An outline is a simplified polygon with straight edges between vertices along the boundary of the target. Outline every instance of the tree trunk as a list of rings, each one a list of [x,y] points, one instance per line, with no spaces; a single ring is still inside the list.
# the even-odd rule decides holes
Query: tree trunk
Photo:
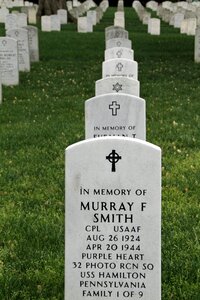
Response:
[[[48,15],[57,14],[57,10],[60,9],[66,9],[67,11],[66,2],[65,0],[39,0],[39,5],[37,15],[38,19],[39,18],[43,15]]]

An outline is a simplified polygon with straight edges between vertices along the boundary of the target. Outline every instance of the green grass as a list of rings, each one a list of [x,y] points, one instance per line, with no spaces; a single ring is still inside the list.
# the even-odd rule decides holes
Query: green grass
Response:
[[[115,8],[110,8],[92,34],[78,34],[74,24],[63,26],[62,31],[49,33],[39,31],[40,47],[40,62],[32,64],[30,73],[20,73],[20,85],[15,87],[3,87],[3,103],[0,108],[0,279],[0,299],[5,300],[58,300],[63,299],[64,273],[64,150],[69,145],[84,139],[84,102],[94,95],[95,81],[101,78],[101,72],[105,46],[104,27],[112,25]],[[162,300],[198,300],[200,291],[199,279],[200,275],[200,248],[199,244],[200,230],[199,218],[200,136],[200,101],[200,87],[199,83],[200,65],[194,63],[194,38],[179,34],[178,30],[162,23],[160,36],[151,36],[147,34],[147,26],[141,24],[133,10],[130,8],[126,10],[126,28],[133,43],[135,58],[139,64],[139,78],[141,85],[141,95],[147,102],[147,140],[160,146],[163,151],[163,186],[162,259]],[[0,25],[0,34],[4,35],[4,27]]]

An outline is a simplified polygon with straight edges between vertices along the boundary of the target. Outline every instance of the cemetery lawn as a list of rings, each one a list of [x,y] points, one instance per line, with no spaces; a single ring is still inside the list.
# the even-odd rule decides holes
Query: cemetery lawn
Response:
[[[99,26],[94,27],[94,33],[77,34],[75,24],[64,25],[61,32],[39,32],[40,46],[40,62],[32,64],[30,73],[20,73],[20,85],[13,87],[3,87],[3,102],[0,108],[0,283],[0,300],[45,300],[60,300],[64,297],[64,151],[67,146],[84,139],[84,102],[95,94],[95,81],[101,78],[102,63],[104,58],[104,28],[113,24],[115,9],[109,8]],[[146,100],[147,110],[147,141],[162,147],[163,162],[162,221],[162,300],[198,300],[200,289],[200,247],[199,243],[200,231],[199,216],[200,132],[200,104],[199,100],[200,92],[199,76],[200,72],[200,64],[194,64],[194,37],[183,35],[165,23],[161,24],[161,36],[151,36],[147,34],[147,26],[141,24],[132,8],[126,9],[126,28],[133,43],[135,58],[139,65],[139,77],[141,88],[141,97]],[[4,29],[1,23],[0,32],[4,36]]]

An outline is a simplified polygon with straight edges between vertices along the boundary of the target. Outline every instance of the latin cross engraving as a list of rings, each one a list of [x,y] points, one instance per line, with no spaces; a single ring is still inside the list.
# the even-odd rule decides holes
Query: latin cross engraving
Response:
[[[120,157],[119,155],[115,150],[111,150],[113,151],[107,156],[106,157],[107,160],[112,164],[111,171],[112,172],[116,172],[116,166],[115,166],[118,161],[122,159],[121,155]]]
[[[117,92],[122,91],[122,84],[119,84],[117,81],[117,83],[113,85],[113,90]]]
[[[116,103],[118,102],[116,101],[112,101],[112,104],[109,105],[109,109],[112,110],[112,116],[117,116],[117,112],[119,108],[120,110],[120,105]]]
[[[121,62],[117,64],[116,67],[118,70],[118,71],[122,71],[123,65]]]

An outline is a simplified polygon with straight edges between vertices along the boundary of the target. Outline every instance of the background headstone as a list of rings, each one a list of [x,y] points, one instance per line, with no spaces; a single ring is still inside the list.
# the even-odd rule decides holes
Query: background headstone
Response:
[[[59,9],[58,11],[57,9],[57,13],[59,17],[61,25],[62,24],[67,24],[67,10],[63,9]]]
[[[97,22],[97,14],[95,10],[91,10],[87,12],[87,17],[91,18],[93,26],[95,26]]]
[[[187,32],[188,25],[188,21],[189,20],[185,19],[181,22],[180,33],[182,34],[186,34]]]
[[[27,26],[27,15],[23,13],[19,13],[18,15],[17,13],[17,27],[23,27]]]
[[[1,72],[0,74],[0,105],[2,102],[2,89],[1,76]]]
[[[189,18],[188,21],[187,35],[192,35],[194,36],[195,34],[197,25],[197,21],[196,17],[194,18]]]
[[[28,10],[28,23],[31,24],[36,24],[37,22],[36,14],[37,12],[35,8],[36,7],[30,7]]]
[[[195,55],[194,53],[195,62],[200,63],[200,27],[197,27],[195,37]]]
[[[20,28],[16,29],[12,29],[7,31],[6,34],[9,37],[13,38],[17,40],[18,48],[19,66],[19,71],[23,71],[28,72],[30,71],[30,55],[29,48],[28,35],[28,31],[25,29]]]
[[[51,16],[42,16],[41,19],[41,30],[44,31],[50,32],[51,30]]]
[[[105,60],[113,59],[118,58],[123,58],[133,60],[134,58],[134,53],[132,49],[121,47],[112,47],[114,48],[110,48],[106,50],[105,51]]]
[[[121,93],[125,94],[129,94],[134,95],[139,97],[140,93],[140,84],[138,80],[131,79],[127,77],[123,77],[120,76],[116,77],[109,77],[101,79],[97,81],[96,82],[96,87],[95,91],[96,96],[104,94],[114,93],[121,94]]]
[[[77,23],[78,28],[78,32],[86,33],[87,32],[92,32],[93,30],[93,26],[92,21],[89,17],[89,20],[88,17],[79,17],[78,20],[78,25]]]
[[[115,47],[123,47],[127,48],[132,49],[132,41],[128,39],[122,38],[112,38],[114,39],[110,39],[106,41],[106,49],[112,48]]]
[[[7,14],[5,18],[5,29],[8,30],[15,28],[19,27],[18,26],[18,18],[16,14]]]
[[[106,41],[113,38],[123,38],[127,39],[129,38],[129,34],[128,31],[123,28],[122,28],[118,26],[110,26],[105,29],[105,37]]]
[[[146,128],[145,105],[145,101],[144,99],[126,94],[105,94],[100,96],[94,97],[90,99],[85,102],[85,121],[86,139],[107,136],[122,136],[136,138],[146,140]]]
[[[0,37],[0,65],[1,81],[3,85],[18,85],[19,83],[19,77],[18,58],[18,53],[17,40],[11,38],[5,37]]]
[[[150,18],[148,24],[148,33],[150,33],[152,35],[160,35],[160,19],[156,18]]]
[[[9,13],[9,11],[6,7],[2,7],[0,10],[0,21],[1,23],[5,23],[6,21],[6,17]]]
[[[113,59],[104,61],[103,63],[102,74],[102,78],[110,77],[115,76],[124,76],[129,77],[136,80],[138,79],[138,65],[136,61],[134,61],[126,59],[120,59],[116,58],[118,59]]]
[[[60,31],[61,29],[60,17],[59,16],[55,14],[56,15],[52,15],[50,16],[51,20],[51,31]]]
[[[38,32],[38,28],[34,26],[28,25],[30,26],[26,26],[25,29],[28,30],[28,38],[29,46],[30,58],[30,62],[38,62],[39,60],[39,49]]]
[[[125,28],[125,19],[124,12],[120,11],[116,12],[115,13],[114,22],[114,26],[118,26],[124,28]]]

